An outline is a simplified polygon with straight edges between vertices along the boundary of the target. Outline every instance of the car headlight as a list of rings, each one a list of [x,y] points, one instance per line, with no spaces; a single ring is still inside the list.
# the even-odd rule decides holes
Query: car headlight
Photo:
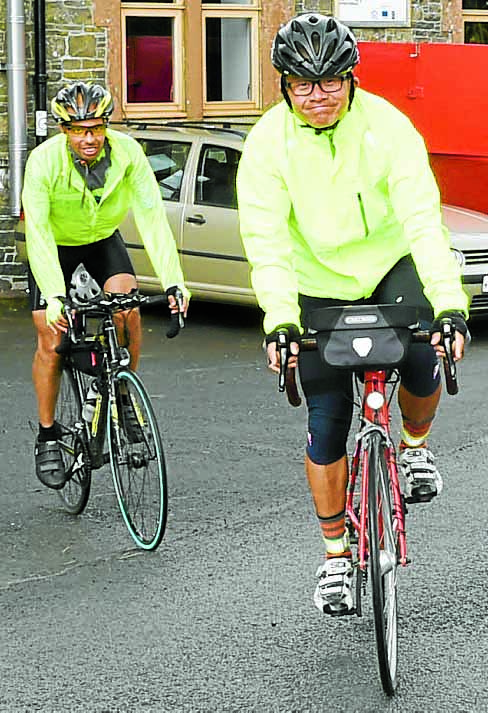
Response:
[[[462,251],[455,249],[451,248],[451,252],[452,252],[454,258],[461,269],[463,269],[465,265],[466,260],[464,255]]]

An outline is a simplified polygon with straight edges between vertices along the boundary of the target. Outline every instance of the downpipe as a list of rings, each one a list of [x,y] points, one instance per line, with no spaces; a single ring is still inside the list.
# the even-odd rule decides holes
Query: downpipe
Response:
[[[9,165],[8,180],[10,195],[10,213],[12,217],[20,217],[21,207],[21,197],[23,173],[27,151],[27,125],[26,90],[25,33],[25,16],[23,0],[7,0],[7,83],[8,105],[9,155]]]

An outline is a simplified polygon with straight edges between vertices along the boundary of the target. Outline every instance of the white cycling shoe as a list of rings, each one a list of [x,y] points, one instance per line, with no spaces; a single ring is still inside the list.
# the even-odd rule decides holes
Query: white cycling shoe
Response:
[[[404,477],[406,486],[405,491],[405,498],[407,503],[428,502],[442,491],[443,485],[442,479],[435,465],[433,454],[429,449],[425,448],[406,448],[400,451],[398,463],[400,471]]]
[[[320,611],[334,616],[338,616],[349,613],[353,607],[352,589],[353,571],[351,559],[347,557],[334,557],[326,560],[317,570],[316,575],[319,579],[313,598],[315,604]]]

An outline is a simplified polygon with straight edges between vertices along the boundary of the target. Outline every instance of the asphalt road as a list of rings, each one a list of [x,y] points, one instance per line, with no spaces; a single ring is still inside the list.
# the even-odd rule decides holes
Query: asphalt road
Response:
[[[0,521],[0,712],[13,713],[23,711],[103,713],[138,712],[379,713],[450,713],[488,710],[488,613],[485,579],[488,566],[485,450],[488,442],[485,398],[488,369],[488,324],[474,325],[473,344],[460,372],[461,395],[443,400],[431,442],[445,481],[445,490],[436,503],[411,507],[407,525],[412,564],[400,577],[400,687],[393,701],[383,695],[378,675],[370,606],[362,619],[333,620],[318,613],[311,603],[315,570],[321,559],[321,540],[303,474],[304,408],[293,410],[276,392],[273,377],[264,367],[260,346],[260,318],[257,311],[193,304],[189,325],[176,340],[167,341],[159,313],[146,313],[144,322],[145,344],[141,370],[160,418],[169,472],[170,506],[167,534],[157,553],[136,552],[118,514],[109,469],[96,472],[88,509],[80,519],[64,514],[56,495],[39,485],[33,473],[33,445],[36,414],[30,374],[34,343],[28,311],[12,302],[0,304],[2,407],[0,411],[2,506]]]

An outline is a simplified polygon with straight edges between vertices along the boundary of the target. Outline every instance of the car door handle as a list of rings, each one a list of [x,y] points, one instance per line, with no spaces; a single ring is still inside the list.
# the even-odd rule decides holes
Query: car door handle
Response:
[[[186,222],[195,224],[202,225],[206,223],[206,220],[203,215],[199,214],[198,214],[194,216],[190,216],[186,218]]]

